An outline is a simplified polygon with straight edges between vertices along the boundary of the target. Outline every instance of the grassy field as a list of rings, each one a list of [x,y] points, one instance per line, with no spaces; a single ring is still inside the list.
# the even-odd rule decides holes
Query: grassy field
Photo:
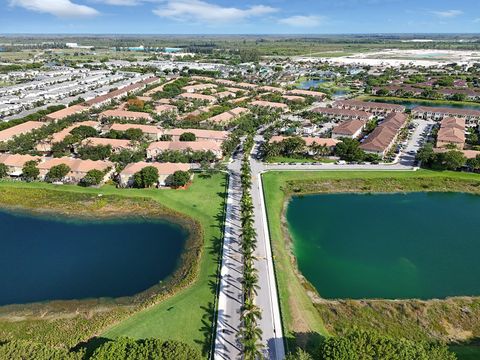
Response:
[[[193,183],[187,190],[127,189],[117,189],[111,186],[105,186],[100,189],[86,188],[65,185],[59,186],[42,183],[0,182],[0,189],[13,188],[18,189],[55,190],[64,193],[116,195],[123,197],[138,197],[152,199],[168,208],[175,210],[192,218],[201,224],[204,237],[203,249],[197,279],[193,284],[161,302],[135,314],[127,319],[96,334],[106,338],[114,338],[120,336],[128,336],[136,338],[153,337],[165,339],[177,339],[195,345],[206,353],[210,346],[216,286],[216,280],[221,243],[224,211],[224,203],[226,188],[226,176],[222,174],[217,174],[210,178],[196,177]],[[35,199],[31,202],[42,208],[42,199]],[[35,206],[26,201],[27,205]],[[105,325],[109,322],[107,318]]]
[[[460,191],[480,193],[480,176],[473,174],[446,172],[442,173],[421,170],[416,172],[366,171],[268,172],[263,175],[265,197],[269,226],[275,259],[275,266],[284,328],[289,348],[298,345],[308,348],[317,343],[322,337],[338,333],[338,327],[356,326],[373,327],[394,335],[418,338],[431,338],[437,329],[439,336],[446,334],[442,326],[446,312],[451,317],[450,321],[461,329],[461,326],[470,328],[465,334],[477,334],[480,330],[476,320],[480,315],[477,311],[480,304],[478,297],[466,302],[459,301],[443,302],[433,304],[398,304],[386,301],[366,306],[358,301],[330,302],[313,303],[312,299],[318,296],[315,290],[298,272],[290,247],[290,240],[283,223],[283,213],[285,202],[291,194],[346,192],[397,192],[420,191]],[[412,321],[403,321],[410,315],[416,314],[415,309],[420,313],[422,308],[430,319],[423,324],[417,323],[417,317]],[[459,308],[467,305],[475,309],[469,319],[462,318]],[[439,328],[427,333],[428,326]],[[407,313],[410,305],[413,312]]]

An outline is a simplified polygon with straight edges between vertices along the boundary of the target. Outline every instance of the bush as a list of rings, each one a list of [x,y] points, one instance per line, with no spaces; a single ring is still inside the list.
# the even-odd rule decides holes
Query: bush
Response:
[[[147,166],[138,172],[134,174],[134,186],[138,188],[148,188],[152,186],[158,182],[159,172],[158,174],[158,169],[152,166]]]
[[[37,163],[32,160],[25,163],[22,169],[23,178],[28,181],[32,181],[37,179],[40,173],[39,169],[37,167]]]
[[[391,338],[379,335],[373,332],[356,330],[344,336],[327,338],[322,344],[319,349],[320,359],[325,360],[374,360],[379,359],[402,360],[408,359],[425,360],[455,360],[456,356],[450,352],[445,345],[433,344],[420,341],[413,341],[402,338]]]
[[[196,137],[194,133],[188,132],[184,132],[186,133],[181,134],[179,138],[180,141],[196,141]]]
[[[91,360],[115,360],[124,359],[147,360],[153,359],[162,360],[200,360],[201,356],[195,349],[184,343],[177,341],[162,341],[158,339],[147,339],[137,340],[126,338],[120,338],[115,341],[108,342],[99,347],[92,355]]]
[[[0,359],[19,360],[81,360],[84,354],[80,352],[76,353],[70,352],[68,350],[55,348],[45,344],[22,340],[12,340],[4,343],[0,342]]]
[[[90,159],[91,160],[104,160],[110,157],[112,153],[112,149],[110,145],[103,146],[105,145],[91,146],[86,145],[81,147],[77,150],[78,154],[82,160]]]
[[[171,177],[170,181],[169,182],[170,186],[171,186],[175,188],[181,187],[186,185],[190,180],[191,174],[187,171],[176,171]]]
[[[7,177],[8,173],[8,167],[4,164],[2,164],[4,163],[0,164],[0,179],[3,178]]]
[[[94,186],[99,185],[102,181],[105,175],[102,171],[94,169],[89,171],[88,171],[84,178],[82,179],[80,184],[83,186]]]
[[[60,165],[53,166],[46,175],[46,180],[49,182],[61,181],[70,171],[70,167],[64,164],[58,164]]]

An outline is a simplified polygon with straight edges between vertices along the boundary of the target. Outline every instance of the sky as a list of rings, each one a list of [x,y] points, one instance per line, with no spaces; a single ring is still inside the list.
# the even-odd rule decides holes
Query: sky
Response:
[[[229,0],[0,0],[0,33],[63,34],[341,34],[364,33],[480,33],[480,0],[239,0],[235,1]]]

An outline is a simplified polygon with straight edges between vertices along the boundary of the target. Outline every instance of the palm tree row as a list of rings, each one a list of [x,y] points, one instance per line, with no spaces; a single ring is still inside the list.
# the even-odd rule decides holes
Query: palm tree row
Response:
[[[250,163],[249,159],[251,150],[253,146],[253,136],[248,136],[244,143],[244,156],[241,168],[241,182],[243,191],[241,201],[242,239],[242,247],[244,258],[244,272],[243,285],[244,305],[242,311],[243,326],[239,334],[244,348],[244,359],[249,360],[256,360],[262,358],[261,350],[262,346],[260,342],[262,338],[262,332],[257,322],[261,319],[261,310],[255,305],[254,301],[258,287],[258,274],[254,264],[254,252],[257,245],[257,241],[253,218],[254,208],[250,190],[252,185]]]

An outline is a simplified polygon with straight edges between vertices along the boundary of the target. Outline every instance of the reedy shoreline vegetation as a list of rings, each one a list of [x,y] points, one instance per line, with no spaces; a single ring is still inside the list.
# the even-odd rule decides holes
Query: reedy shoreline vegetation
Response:
[[[480,336],[480,297],[455,297],[442,300],[326,300],[321,298],[313,287],[299,272],[293,254],[284,214],[289,197],[297,195],[319,193],[350,193],[421,192],[429,191],[446,192],[466,192],[480,195],[480,179],[479,175],[450,172],[437,172],[420,170],[416,172],[361,171],[283,172],[269,172],[263,175],[265,197],[279,289],[283,324],[290,352],[298,345],[311,350],[325,337],[347,334],[353,328],[364,330],[381,329],[382,334],[396,338],[405,338],[411,340],[452,342],[465,343]]]
[[[225,190],[225,175],[216,173],[207,177],[198,176],[187,190],[127,189],[120,190],[110,186],[105,186],[99,189],[65,185],[58,187],[44,183],[0,182],[0,206],[7,209],[26,211],[37,215],[58,216],[69,218],[118,218],[136,216],[140,218],[162,218],[188,228],[190,235],[178,269],[171,277],[160,284],[132,297],[113,299],[92,299],[48,302],[0,307],[0,341],[16,339],[39,342],[63,349],[68,349],[110,328],[102,337],[108,339],[124,336],[136,338],[158,337],[165,340],[170,339],[182,341],[207,354],[211,343],[211,324],[213,313],[211,305],[214,301],[215,292],[210,284],[216,276],[218,264],[218,248],[221,237]],[[176,309],[168,311],[173,301]]]

